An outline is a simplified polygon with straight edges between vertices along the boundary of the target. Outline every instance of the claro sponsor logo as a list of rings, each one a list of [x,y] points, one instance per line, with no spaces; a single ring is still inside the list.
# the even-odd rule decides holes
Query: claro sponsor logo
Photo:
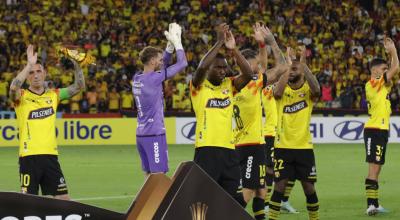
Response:
[[[291,105],[288,105],[284,106],[284,113],[295,113],[309,106],[307,104],[304,100],[299,102],[298,102]]]
[[[344,140],[348,140],[351,141],[355,140],[359,140],[363,138],[363,133],[364,123],[359,121],[352,120],[350,121],[344,121],[338,124],[334,127],[334,134],[338,137]]]
[[[195,141],[196,122],[194,121],[192,122],[190,122],[184,125],[181,130],[181,134],[186,138],[190,140]]]
[[[60,215],[57,215],[47,216],[43,218],[41,218],[37,216],[28,216],[21,218],[17,218],[12,216],[8,216],[1,219],[2,220],[81,220],[82,218],[82,216],[74,214],[70,214],[72,215],[69,215],[64,218]]]
[[[209,108],[224,108],[228,107],[231,103],[230,99],[229,98],[228,96],[227,98],[223,99],[216,99],[218,98],[213,99],[209,99],[207,102],[207,103],[206,107]]]
[[[46,118],[54,114],[54,111],[52,107],[47,107],[49,108],[43,108],[34,110],[29,113],[29,119],[41,119]]]

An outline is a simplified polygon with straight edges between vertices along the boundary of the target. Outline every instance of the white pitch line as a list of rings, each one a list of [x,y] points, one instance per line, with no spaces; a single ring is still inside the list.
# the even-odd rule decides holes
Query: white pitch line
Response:
[[[110,196],[98,197],[94,197],[78,198],[76,199],[72,198],[73,201],[85,201],[96,200],[100,200],[117,199],[132,198],[135,196],[133,195],[125,195],[123,196]]]

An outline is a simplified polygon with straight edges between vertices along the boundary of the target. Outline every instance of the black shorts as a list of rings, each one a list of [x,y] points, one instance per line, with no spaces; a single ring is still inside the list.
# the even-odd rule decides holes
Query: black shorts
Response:
[[[266,165],[265,153],[264,149],[264,145],[254,145],[252,146],[247,146],[237,147],[236,150],[238,153],[240,162],[241,170],[241,174],[242,184],[243,188],[252,189],[259,189],[265,187]]]
[[[386,151],[388,140],[388,131],[386,130],[372,129],[364,129],[364,139],[366,154],[366,162],[371,163],[379,164],[382,165],[385,163],[385,159]]]
[[[274,164],[273,156],[274,154],[274,143],[275,137],[273,136],[265,136],[265,148],[266,162],[266,166],[272,168],[273,168]]]
[[[19,158],[20,174],[21,192],[25,193],[38,195],[39,185],[41,189],[42,195],[52,195],[52,196],[68,194],[67,186],[56,155],[33,155]]]
[[[317,178],[317,173],[316,169],[314,153],[312,149],[288,149],[274,148],[274,181],[278,182],[279,181],[285,179],[292,179],[293,177],[301,181],[316,182]]]
[[[227,148],[219,147],[199,147],[195,149],[194,161],[214,180],[229,194],[235,199],[241,191],[240,178],[241,178],[240,171],[239,159],[237,154],[235,150]]]

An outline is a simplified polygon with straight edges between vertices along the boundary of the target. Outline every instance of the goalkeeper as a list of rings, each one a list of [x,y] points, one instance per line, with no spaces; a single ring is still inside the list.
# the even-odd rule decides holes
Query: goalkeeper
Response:
[[[175,23],[169,24],[169,31],[165,31],[164,33],[168,41],[166,50],[164,52],[158,48],[150,46],[144,48],[140,53],[140,59],[144,66],[143,71],[134,75],[133,80],[133,93],[138,112],[137,119],[137,128],[136,133],[137,139],[137,146],[142,162],[142,168],[146,176],[151,173],[156,173],[160,172],[165,173],[168,171],[168,157],[164,121],[164,117],[163,82],[168,79],[183,71],[188,64],[186,58],[181,41],[181,27]],[[177,61],[174,65],[170,65],[172,54],[175,48],[177,55]]]

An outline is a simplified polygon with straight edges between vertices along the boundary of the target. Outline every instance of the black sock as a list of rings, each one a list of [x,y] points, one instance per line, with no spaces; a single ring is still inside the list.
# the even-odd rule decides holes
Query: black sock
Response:
[[[314,192],[314,193],[310,195],[306,195],[307,203],[307,209],[309,213],[309,220],[318,220],[319,218],[319,205],[318,198],[316,192]]]
[[[266,191],[265,201],[264,205],[267,206],[269,206],[269,203],[271,195],[272,190],[273,178],[273,174],[271,174],[267,173],[266,176],[266,187],[267,193]]]
[[[233,197],[244,209],[247,205],[246,201],[245,201],[242,193],[238,193]]]
[[[264,199],[258,197],[254,197],[252,207],[255,219],[258,220],[264,220],[265,218],[264,203]]]
[[[369,205],[374,205],[375,207],[379,207],[378,196],[378,192],[379,186],[377,181],[369,179],[366,179],[365,182],[365,186],[367,201],[367,207],[371,206]]]
[[[280,192],[276,191],[274,191],[271,197],[269,204],[269,212],[268,216],[270,220],[275,220],[279,218],[280,211],[282,198],[283,198],[284,194]]]
[[[295,180],[289,180],[286,186],[284,196],[282,200],[283,202],[287,202],[289,198],[291,192],[295,184]]]

